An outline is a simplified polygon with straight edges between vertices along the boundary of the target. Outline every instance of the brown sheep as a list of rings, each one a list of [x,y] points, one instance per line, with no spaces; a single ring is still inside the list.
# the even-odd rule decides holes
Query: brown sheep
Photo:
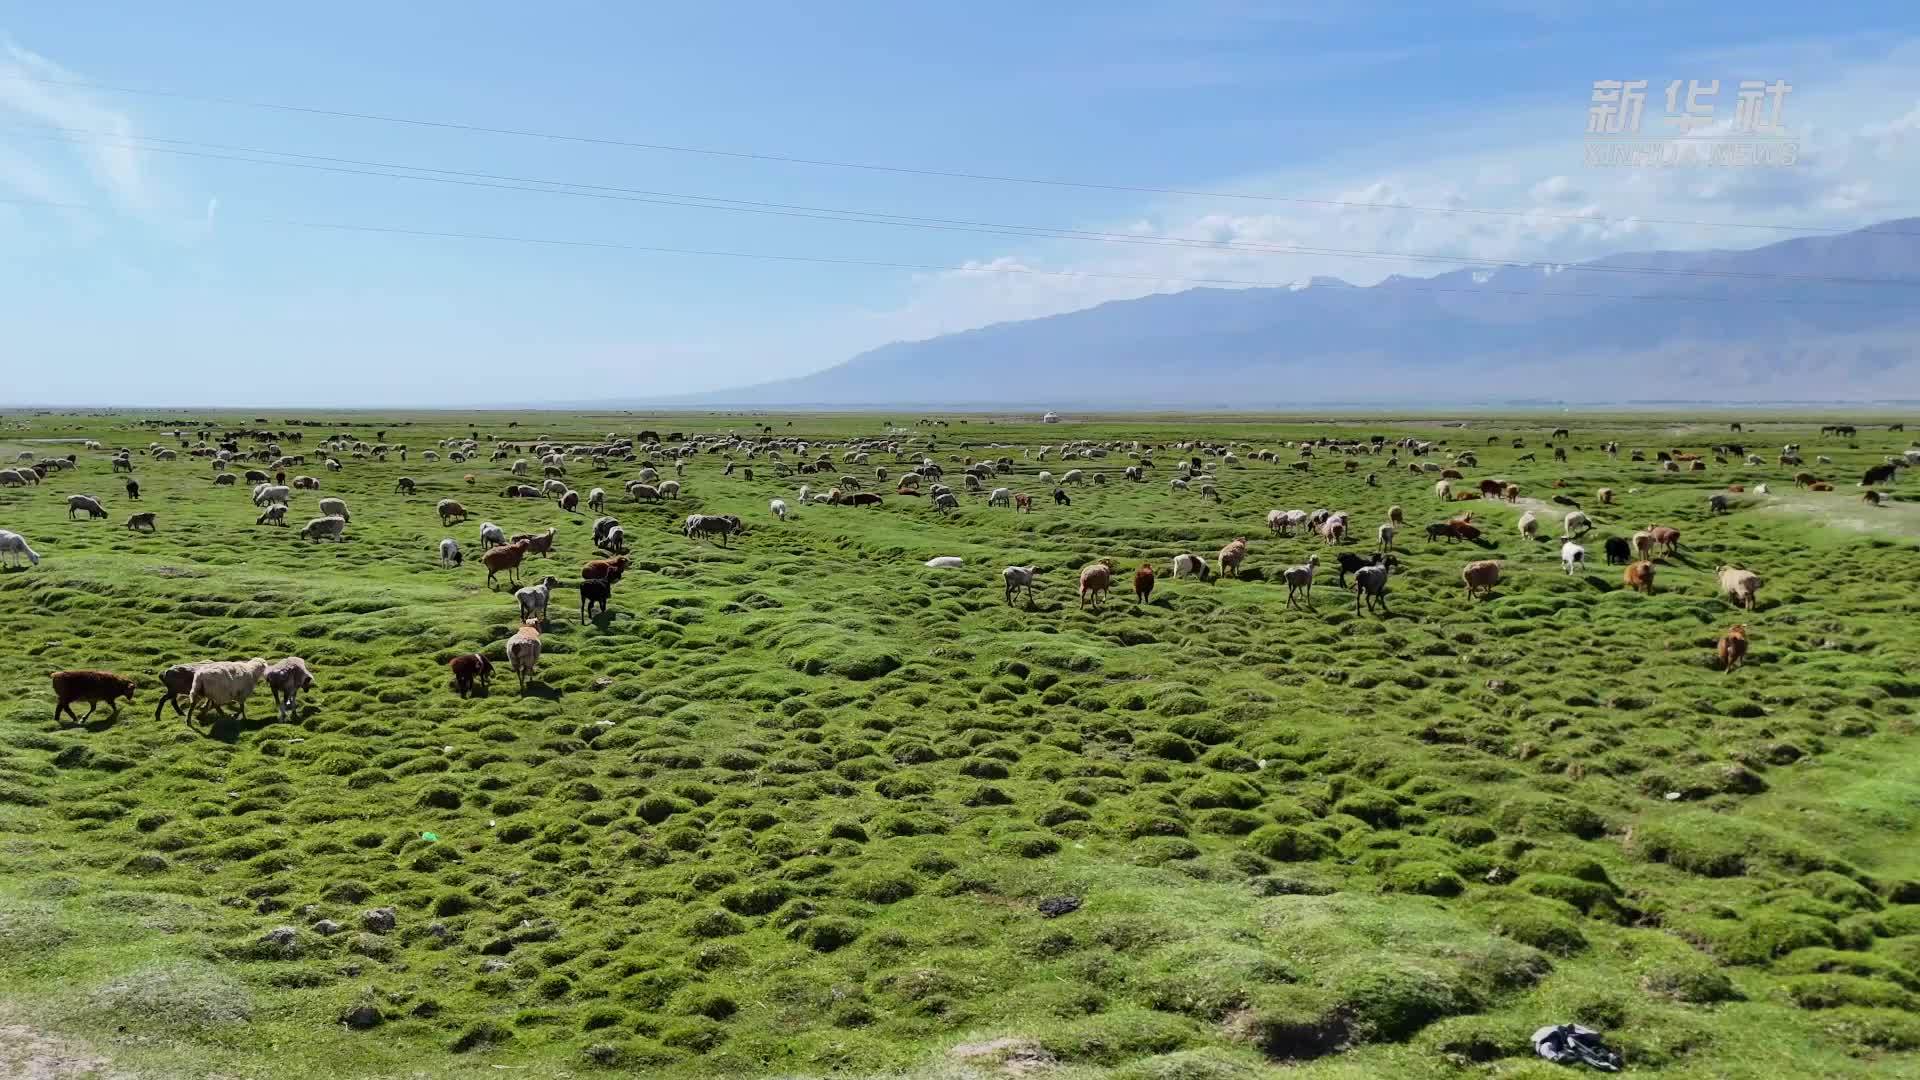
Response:
[[[1624,571],[1623,579],[1627,588],[1652,595],[1654,588],[1655,566],[1651,561],[1641,560],[1629,564]]]
[[[1521,489],[1517,484],[1508,483],[1503,490],[1505,501],[1512,503],[1516,502],[1519,497]]]
[[[1493,587],[1499,583],[1501,575],[1501,563],[1496,560],[1482,560],[1467,564],[1461,574],[1467,597],[1471,600],[1477,595],[1484,597],[1490,593]]]
[[[1724,672],[1730,672],[1743,661],[1748,649],[1745,624],[1735,624],[1718,640],[1716,652]]]
[[[1237,538],[1220,550],[1218,557],[1222,573],[1228,576],[1237,578],[1237,568],[1247,555],[1247,541],[1243,538]]]
[[[517,570],[526,556],[529,546],[526,541],[517,541],[491,548],[481,556],[483,563],[487,568],[487,585],[491,590],[496,575],[503,570],[509,573],[509,586],[517,588]]]
[[[550,556],[554,539],[557,533],[557,528],[550,527],[547,531],[541,534],[519,534],[510,538],[511,542],[526,542],[529,554],[538,554],[544,557]]]
[[[1808,486],[1808,490],[1814,492],[1830,492],[1834,490],[1834,486],[1830,483],[1824,482],[1817,482]]]
[[[580,575],[585,580],[604,580],[610,584],[617,583],[631,563],[629,556],[620,556],[614,559],[595,560],[585,564]]]
[[[1137,570],[1134,576],[1133,586],[1137,602],[1143,604],[1148,603],[1155,584],[1155,573],[1151,563],[1143,563]]]
[[[1677,552],[1680,536],[1679,530],[1664,526],[1649,526],[1647,531],[1650,535],[1652,544],[1660,548],[1663,554],[1673,554]]]
[[[73,670],[49,673],[56,696],[56,707],[54,718],[57,722],[63,712],[72,717],[75,723],[85,723],[95,712],[99,703],[109,703],[112,717],[118,718],[118,699],[123,697],[131,702],[135,696],[136,684],[131,678],[100,670]],[[84,716],[77,715],[72,708],[74,702],[89,703],[89,712]]]
[[[1091,598],[1097,606],[1102,603],[1110,585],[1111,575],[1114,567],[1111,559],[1102,559],[1083,568],[1080,575],[1080,603],[1084,609]]]

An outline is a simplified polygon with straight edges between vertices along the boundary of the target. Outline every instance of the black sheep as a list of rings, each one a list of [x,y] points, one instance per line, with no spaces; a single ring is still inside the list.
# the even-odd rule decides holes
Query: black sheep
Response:
[[[1631,545],[1627,539],[1620,537],[1608,537],[1603,544],[1607,565],[1619,564],[1624,565],[1633,562]]]

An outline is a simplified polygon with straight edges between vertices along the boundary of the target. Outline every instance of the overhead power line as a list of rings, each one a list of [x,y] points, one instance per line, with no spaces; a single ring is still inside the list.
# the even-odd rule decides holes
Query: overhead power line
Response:
[[[739,213],[930,230],[1161,247],[1179,247],[1279,255],[1299,255],[1561,272],[1600,273],[1747,280],[1773,280],[1858,286],[1915,287],[1920,279],[1777,273],[1627,265],[1504,260],[1454,255],[1209,239],[897,214],[877,211],[812,206],[449,169],[151,136],[128,136],[88,129],[22,124],[24,137],[120,147],[139,151],[364,176]]]
[[[1340,208],[1524,218],[1593,223],[1640,223],[1678,226],[1753,230],[1807,234],[1840,234],[1856,230],[1852,228],[1787,225],[1771,223],[1543,213],[1532,209],[1429,206],[1105,182],[1018,176],[836,160],[763,152],[697,147],[600,136],[581,135],[298,105],[226,96],[199,94],[9,73],[0,79],[86,90],[434,129],[650,151],[835,169],[982,182]],[[1900,232],[1895,235],[1916,235],[1920,232]]]
[[[1405,292],[1469,296],[1523,296],[1596,299],[1609,301],[1699,304],[1698,296],[1596,293],[1577,291],[1548,292],[1502,288],[1459,288],[1396,282],[1391,285],[1362,286],[1340,281],[1308,282],[1082,271],[1053,271],[1022,267],[942,264],[643,245],[605,241],[565,239],[274,218],[225,218],[221,220],[316,230],[633,252],[637,253],[974,274],[997,274],[1052,278],[1135,281],[1169,285],[1257,287],[1295,291],[1328,290],[1377,291],[1381,295]],[[1905,303],[1768,297],[1768,305],[1868,308],[1909,310]],[[84,204],[32,199],[0,198],[0,204],[26,206],[115,215],[117,210]],[[201,217],[184,217],[179,220],[205,224]]]

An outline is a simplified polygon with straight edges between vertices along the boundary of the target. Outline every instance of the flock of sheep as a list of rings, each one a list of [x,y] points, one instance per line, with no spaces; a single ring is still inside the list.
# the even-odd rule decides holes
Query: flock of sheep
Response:
[[[484,451],[481,437],[441,440],[422,460],[509,462],[508,498],[550,499],[565,513],[596,512],[591,543],[602,555],[581,568],[579,621],[607,612],[613,588],[630,566],[625,529],[606,510],[607,490],[593,486],[584,497],[567,483],[570,464],[607,472],[632,464],[639,472],[623,489],[635,504],[679,499],[688,462],[703,454],[724,455],[723,475],[751,478],[756,464],[775,475],[828,477],[797,486],[798,503],[880,508],[886,500],[868,484],[892,485],[894,497],[924,498],[945,514],[962,505],[930,447],[912,452],[892,437],[823,443],[793,438],[640,434],[581,444],[497,441]],[[1220,499],[1212,468],[1258,461],[1281,463],[1283,452],[1200,440],[1161,444],[1076,441],[1021,452],[1032,463],[1088,461],[1089,465],[1035,474],[1057,505],[1070,505],[1069,486],[1109,482],[1100,460],[1120,454],[1122,479],[1143,484],[1157,453],[1178,455],[1168,490]],[[174,432],[178,448],[150,442],[145,453],[155,462],[176,460],[180,451],[208,461],[215,487],[247,482],[259,525],[284,525],[294,491],[320,491],[319,478],[286,473],[306,465],[307,456],[281,443],[302,441],[301,432]],[[1318,458],[1333,459],[1351,475],[1384,455],[1382,468],[1440,475],[1433,492],[1440,501],[1520,500],[1516,484],[1492,477],[1458,493],[1452,485],[1478,464],[1475,450],[1449,450],[1443,443],[1376,436],[1368,440],[1323,438],[1283,444],[1290,469],[1308,472]],[[1265,523],[1274,537],[1313,536],[1327,547],[1341,588],[1353,591],[1356,610],[1387,612],[1387,592],[1405,516],[1397,504],[1372,531],[1374,551],[1364,557],[1341,549],[1356,538],[1348,512],[1271,509]],[[171,667],[159,677],[169,702],[191,722],[196,711],[238,709],[260,684],[271,687],[282,716],[290,715],[300,691],[314,682],[303,659],[215,661]],[[519,626],[501,651],[523,690],[535,679],[552,592],[562,584],[554,575],[522,587],[517,573],[529,555],[550,556],[559,530],[511,535],[489,520],[478,531],[488,588],[504,573],[516,599]],[[1606,538],[1606,562],[1622,564],[1625,587],[1651,594],[1657,557],[1678,552],[1681,533],[1672,527],[1650,526],[1627,537]],[[964,493],[984,495],[987,506],[1031,513],[1032,496],[989,482],[1014,471],[1014,458],[949,455]],[[105,671],[55,672],[56,720],[76,703],[111,705],[133,696],[133,680]],[[1192,552],[1176,555],[1167,571],[1174,578],[1238,578],[1250,555],[1244,536],[1219,549],[1214,563]],[[315,448],[327,472],[346,468],[341,459],[408,460],[405,443],[386,443],[383,431],[375,441],[333,435]],[[1562,517],[1560,563],[1569,576],[1586,566],[1584,538],[1595,525],[1564,491],[1552,499],[1570,508]],[[325,496],[297,535],[308,540],[344,540],[353,515],[344,498]],[[79,467],[77,454],[38,460],[22,451],[14,468],[0,470],[0,486],[24,486]],[[726,542],[748,530],[736,514],[693,513],[679,527],[685,537]],[[1315,554],[1275,575],[1287,588],[1286,605],[1309,607],[1323,561]],[[1078,573],[1080,607],[1101,607],[1116,573],[1113,559],[1100,559]],[[1762,579],[1743,567],[1719,567],[1719,589],[1743,610],[1754,608]],[[450,661],[453,688],[462,695],[487,686],[493,662],[475,652]],[[1459,575],[1468,599],[1485,596],[1502,581],[1503,562],[1486,559],[1467,562]],[[1423,532],[1431,542],[1478,541],[1483,533],[1470,512],[1428,524]],[[1030,608],[1041,568],[1026,564],[1001,571],[1006,604],[1024,592]],[[0,529],[0,564],[38,566],[41,556],[17,533]],[[1892,483],[1899,469],[1920,462],[1919,449],[1869,469],[1861,486]],[[66,497],[69,518],[106,519],[100,498],[78,493]],[[1739,625],[1721,642],[1719,656],[1729,671],[1745,653],[1745,627]],[[1160,572],[1145,562],[1132,574],[1135,601],[1148,602]],[[113,472],[125,472],[128,500],[141,498],[130,450],[110,455]],[[464,504],[448,497],[434,506],[442,527],[468,520]],[[1661,469],[1705,469],[1700,455],[1658,452]],[[460,568],[466,561],[458,540],[448,536],[436,545],[442,566]],[[1540,540],[1541,514],[1529,508],[1517,518],[1519,535]],[[143,510],[128,517],[128,529],[155,531],[157,513]],[[781,523],[793,514],[785,498],[774,498],[768,510]],[[1713,448],[1715,456],[1762,460],[1730,444]],[[1548,440],[1556,459],[1566,461],[1565,428]],[[927,562],[935,569],[960,569],[965,560],[947,555]],[[1797,446],[1787,445],[1778,456],[1780,465],[1801,465]],[[1831,487],[1804,471],[1793,478],[1803,488]],[[1711,512],[1729,510],[1726,493],[1709,496]],[[395,492],[416,495],[417,481],[401,476]],[[666,459],[676,478],[664,480],[655,459]],[[1595,492],[1601,506],[1616,502],[1611,488]],[[525,484],[537,460],[543,480]],[[1619,444],[1606,443],[1596,449],[1617,457]],[[1377,487],[1378,471],[1368,471],[1364,483]],[[871,469],[872,482],[849,470]]]

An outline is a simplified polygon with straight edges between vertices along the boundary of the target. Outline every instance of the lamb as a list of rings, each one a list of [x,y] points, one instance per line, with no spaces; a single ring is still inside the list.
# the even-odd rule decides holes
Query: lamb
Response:
[[[149,511],[130,515],[125,524],[126,529],[136,531],[156,531],[155,519],[157,512]]]
[[[1282,576],[1288,586],[1287,607],[1296,607],[1296,596],[1307,606],[1311,608],[1311,589],[1318,562],[1317,555],[1311,555],[1305,564],[1290,567],[1283,571]]]
[[[1389,552],[1394,550],[1394,544],[1397,531],[1395,526],[1391,523],[1383,523],[1377,529],[1378,543],[1378,549],[1383,552]]]
[[[1523,538],[1531,541],[1537,539],[1538,527],[1538,516],[1530,510],[1523,513],[1519,519],[1518,524],[1519,533]]]
[[[597,580],[582,580],[579,587],[580,599],[580,622],[584,624],[588,622],[593,612],[594,608],[598,608],[600,614],[606,614],[609,606],[614,578],[606,578]]]
[[[1237,578],[1237,570],[1247,553],[1247,543],[1245,538],[1237,538],[1220,550],[1218,557],[1221,571],[1224,575]]]
[[[190,725],[196,712],[209,708],[237,707],[238,718],[245,719],[245,702],[266,675],[268,666],[265,660],[257,657],[247,661],[220,661],[203,663],[196,666],[190,690],[186,719]]]
[[[463,562],[463,554],[456,540],[452,538],[444,538],[439,545],[440,558],[443,565],[450,567],[460,567]]]
[[[1585,548],[1569,539],[1564,542],[1560,550],[1560,555],[1564,572],[1570,576],[1575,572],[1576,565],[1584,569],[1586,553]]]
[[[1172,564],[1172,576],[1176,579],[1193,575],[1204,582],[1211,580],[1211,570],[1204,558],[1190,553],[1183,553],[1175,557]]]
[[[1481,560],[1467,564],[1461,575],[1467,596],[1471,600],[1477,594],[1484,598],[1500,582],[1502,566],[1498,560]]]
[[[1722,565],[1717,570],[1717,578],[1720,589],[1737,607],[1750,610],[1757,607],[1757,591],[1762,585],[1761,579],[1754,573],[1744,569]]]
[[[776,498],[770,501],[769,507],[772,514],[779,520],[784,521],[788,512],[788,504],[782,499]]]
[[[1748,642],[1745,624],[1735,624],[1717,642],[1716,653],[1724,672],[1730,672],[1742,662],[1748,650]]]
[[[40,557],[28,544],[24,537],[19,534],[6,530],[0,530],[0,559],[4,559],[8,565],[19,565],[19,560],[23,557],[27,560],[29,565],[37,566]]]
[[[964,566],[964,558],[956,556],[941,556],[927,560],[924,565],[929,568],[942,569],[957,569]]]
[[[130,477],[125,481],[125,487],[126,495],[129,500],[136,501],[140,500],[140,486],[137,480]]]
[[[1144,604],[1149,603],[1155,584],[1155,573],[1151,563],[1143,563],[1136,571],[1133,582],[1134,591],[1137,603]]]
[[[541,635],[537,622],[528,622],[521,626],[506,644],[507,659],[519,682],[520,689],[523,694],[534,676],[541,651]]]
[[[296,712],[299,693],[314,686],[314,681],[305,661],[300,657],[289,656],[274,663],[266,669],[265,678],[275,700],[279,719],[284,722],[292,719]]]
[[[1566,540],[1581,536],[1592,530],[1593,524],[1589,516],[1582,512],[1577,510],[1568,513],[1563,520],[1563,532],[1562,539]]]
[[[173,706],[176,716],[185,715],[180,702],[190,697],[193,676],[200,664],[180,664],[168,667],[158,675],[162,691],[160,699],[157,703],[154,718],[156,722],[160,720],[163,711],[169,703]]]
[[[1363,597],[1367,611],[1373,611],[1377,602],[1380,611],[1389,614],[1385,599],[1386,585],[1393,566],[1391,560],[1374,565],[1364,566],[1354,571],[1354,590],[1356,598],[1356,614],[1360,613]]]
[[[118,718],[118,699],[123,697],[131,702],[135,696],[136,684],[132,679],[109,672],[97,670],[69,670],[49,673],[56,697],[55,722],[59,721],[63,711],[77,724],[84,723],[94,714],[99,703],[109,703],[111,718]],[[76,702],[89,703],[89,712],[83,717],[74,712],[72,705]]]
[[[538,584],[522,588],[514,593],[519,605],[520,619],[524,623],[535,617],[544,619],[552,591],[558,584],[558,579],[548,575]]]
[[[256,519],[256,525],[269,524],[285,527],[286,523],[285,518],[288,508],[285,504],[275,504],[266,508]]]
[[[1102,559],[1083,568],[1079,579],[1080,603],[1082,608],[1087,607],[1090,598],[1097,607],[1104,602],[1104,598],[1109,588],[1113,569],[1112,559]]]
[[[449,662],[455,692],[463,698],[471,693],[476,684],[484,690],[490,682],[492,667],[491,662],[482,654],[472,653],[454,657]]]
[[[1006,603],[1011,606],[1015,594],[1022,589],[1026,590],[1029,608],[1033,602],[1033,587],[1038,568],[1033,565],[1027,566],[1008,566],[1002,572]]]
[[[444,527],[456,521],[465,521],[468,515],[466,508],[456,500],[448,499],[442,499],[436,505],[436,510]]]
[[[412,495],[416,494],[416,483],[411,477],[399,477],[396,483],[396,492],[408,495]]]
[[[495,523],[489,521],[483,523],[480,529],[480,536],[479,541],[483,551],[492,547],[505,545],[508,541],[503,529]]]
[[[1650,528],[1636,532],[1632,535],[1631,540],[1635,555],[1642,560],[1650,557],[1654,546],[1654,539]]]
[[[488,571],[486,581],[487,586],[491,589],[497,574],[504,570],[509,574],[509,587],[517,587],[517,570],[523,561],[528,549],[528,544],[522,540],[489,548],[483,555],[482,560]]]
[[[1614,491],[1610,488],[1599,488],[1596,494],[1602,505],[1609,505],[1613,503],[1615,495]]]
[[[346,503],[340,498],[324,498],[318,501],[319,512],[324,516],[336,516],[349,523],[351,520]]]
[[[1629,564],[1623,574],[1623,580],[1627,588],[1652,595],[1654,586],[1655,566],[1651,561],[1641,560]]]
[[[329,537],[337,542],[343,540],[346,523],[342,518],[329,516],[311,519],[297,535],[302,538],[316,541],[324,537]]]
[[[67,502],[70,521],[77,512],[85,512],[89,520],[107,518],[107,513],[96,498],[88,495],[72,495],[67,497]]]
[[[1023,512],[1030,513],[1032,508],[1031,496],[1024,493],[1014,495],[1014,505],[1017,512]]]

